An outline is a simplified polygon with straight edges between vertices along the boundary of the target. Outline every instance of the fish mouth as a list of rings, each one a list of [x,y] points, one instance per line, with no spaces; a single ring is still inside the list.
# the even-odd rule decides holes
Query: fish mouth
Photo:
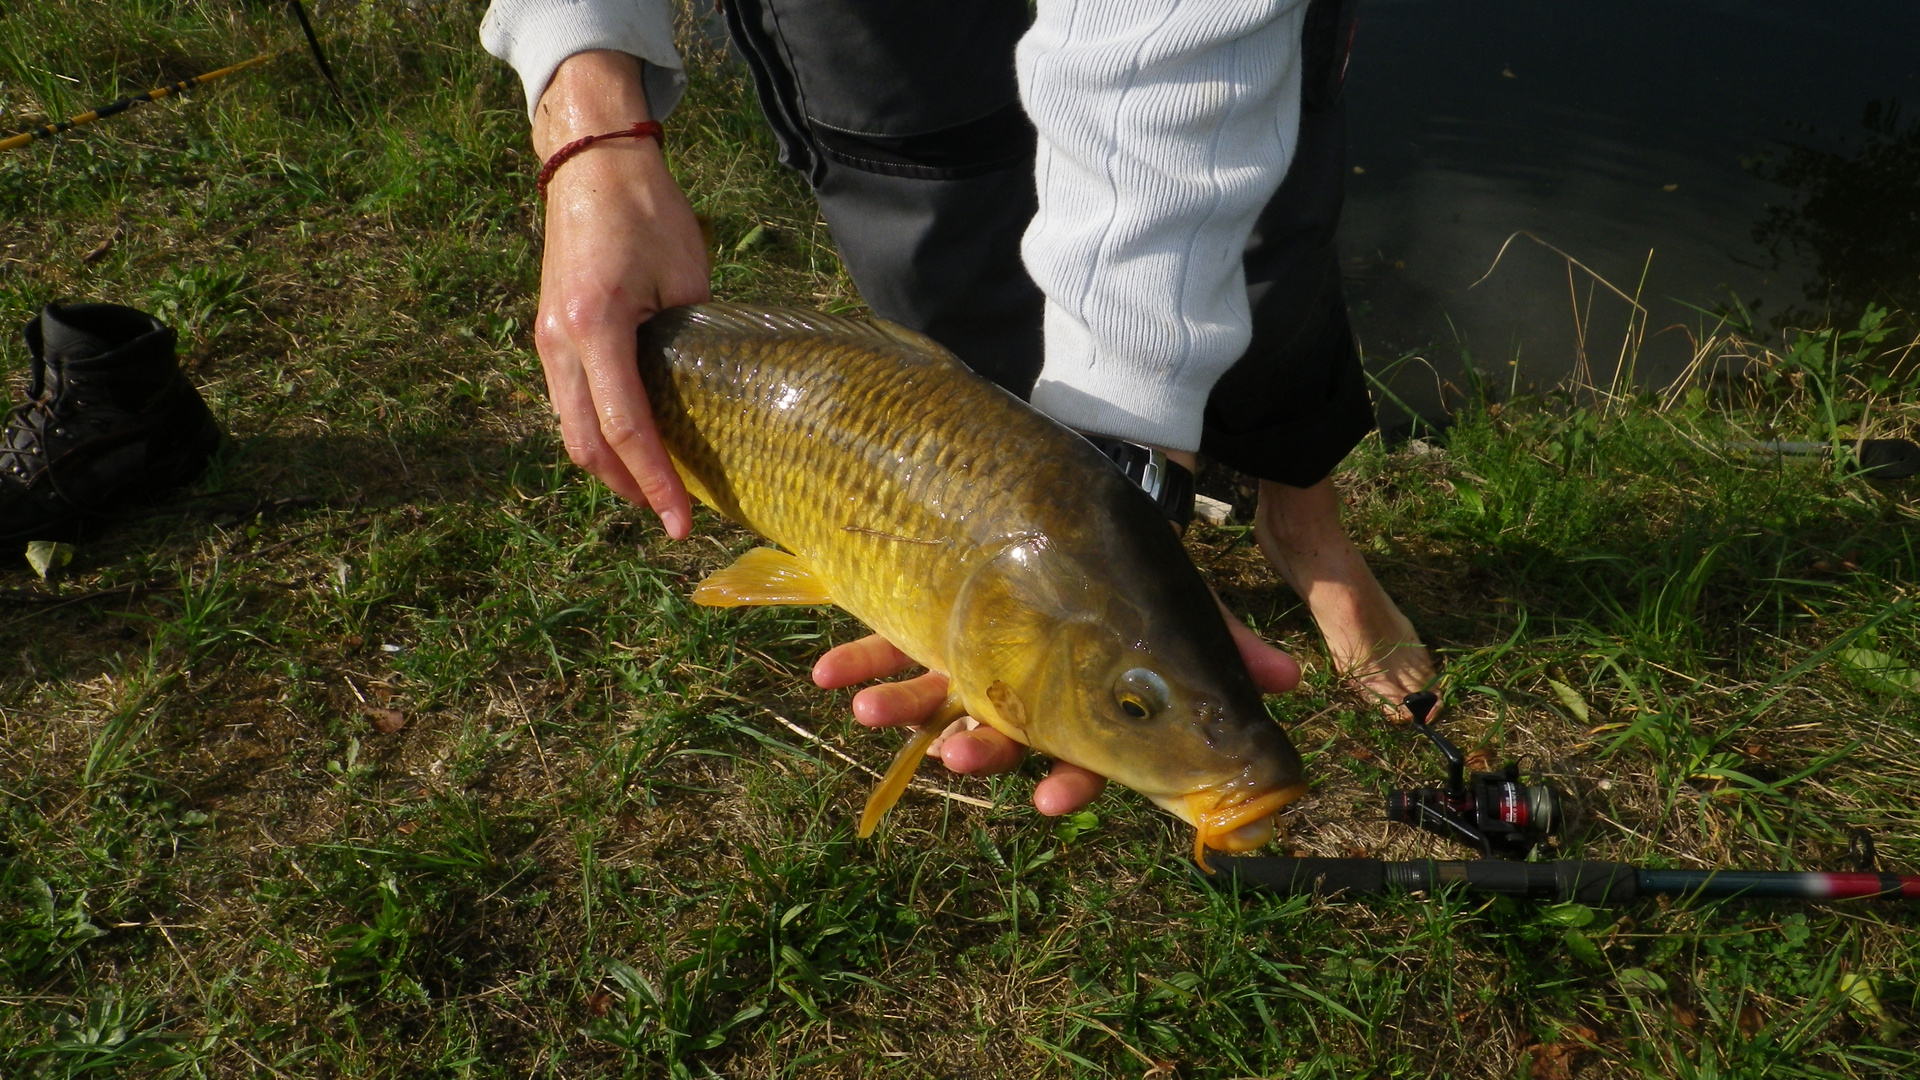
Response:
[[[1195,792],[1185,797],[1190,818],[1196,826],[1194,857],[1197,864],[1211,873],[1204,856],[1208,847],[1234,853],[1252,850],[1267,842],[1273,835],[1273,815],[1308,792],[1306,783],[1297,783],[1223,806],[1224,796],[1214,791]]]

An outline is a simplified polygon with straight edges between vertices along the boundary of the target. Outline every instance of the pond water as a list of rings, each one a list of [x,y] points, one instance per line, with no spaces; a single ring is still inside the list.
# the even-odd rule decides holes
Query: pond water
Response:
[[[1745,304],[1762,330],[1855,311],[1869,299],[1920,307],[1920,4],[1910,0],[1566,0],[1546,4],[1493,0],[1365,0],[1347,84],[1353,173],[1341,240],[1356,326],[1372,364],[1411,408],[1430,416],[1439,406],[1438,382],[1462,384],[1462,347],[1499,388],[1553,385],[1573,371],[1583,351],[1590,376],[1604,386],[1612,377],[1630,308],[1546,243],[1640,300],[1649,322],[1636,376],[1642,384],[1664,385],[1692,356],[1685,328],[1701,326],[1699,308]]]

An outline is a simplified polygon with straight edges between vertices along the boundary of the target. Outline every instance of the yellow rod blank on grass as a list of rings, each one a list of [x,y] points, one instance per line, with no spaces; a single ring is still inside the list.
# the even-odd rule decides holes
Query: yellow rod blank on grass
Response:
[[[151,90],[143,94],[122,98],[112,103],[57,123],[49,124],[0,140],[0,150],[7,150],[22,146],[38,139],[50,137],[149,102],[184,92],[196,86],[207,83],[264,63],[280,54],[276,52],[261,55],[234,65]]]

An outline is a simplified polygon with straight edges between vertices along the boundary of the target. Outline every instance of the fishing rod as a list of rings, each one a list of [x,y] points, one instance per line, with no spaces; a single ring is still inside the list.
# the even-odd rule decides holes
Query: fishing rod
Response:
[[[48,138],[150,102],[183,93],[196,86],[211,82],[261,64],[282,54],[278,51],[260,55],[246,61],[151,90],[141,94],[129,96],[62,121],[47,124],[0,140],[0,151],[21,147],[39,139]]]
[[[1920,446],[1907,439],[1871,439],[1843,440],[1838,444],[1851,450],[1855,464],[1861,475],[1871,479],[1901,479],[1920,473]],[[1728,449],[1743,452],[1751,456],[1772,455],[1780,457],[1831,458],[1834,447],[1827,443],[1771,441],[1740,441],[1725,444]]]
[[[265,63],[291,50],[281,50],[263,54],[236,64],[135,95],[128,96],[65,120],[43,125],[0,140],[0,151],[10,150],[44,138],[48,138],[154,101],[184,93],[193,88]],[[309,49],[335,98],[344,108],[346,103],[316,34],[299,0],[289,0],[289,6],[301,27]]]
[[[1465,755],[1428,722],[1440,699],[1422,691],[1403,701],[1416,730],[1434,745],[1446,765],[1446,780],[1442,786],[1387,792],[1387,820],[1408,824],[1499,858],[1396,861],[1356,858],[1305,858],[1209,856],[1203,869],[1232,883],[1282,895],[1318,894],[1367,896],[1436,891],[1455,886],[1473,892],[1594,905],[1627,902],[1643,896],[1674,895],[1691,898],[1880,899],[1920,900],[1920,876],[1880,873],[1871,834],[1856,830],[1850,850],[1858,869],[1850,873],[1727,870],[1678,870],[1638,868],[1629,864],[1580,860],[1524,861],[1564,830],[1572,809],[1564,795],[1551,787],[1521,785],[1518,766],[1510,763],[1498,772],[1467,772]]]
[[[1207,865],[1225,881],[1285,896],[1306,894],[1372,896],[1462,888],[1466,891],[1598,906],[1623,903],[1647,896],[1672,895],[1695,899],[1740,897],[1813,900],[1878,899],[1920,900],[1920,876],[1869,872],[1840,873],[1726,870],[1666,870],[1638,868],[1628,864],[1577,860],[1522,863],[1498,859],[1393,861],[1339,858],[1298,858],[1209,855]]]

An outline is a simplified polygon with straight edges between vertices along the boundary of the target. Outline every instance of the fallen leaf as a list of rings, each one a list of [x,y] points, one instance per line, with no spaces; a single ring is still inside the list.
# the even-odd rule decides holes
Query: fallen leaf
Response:
[[[363,705],[362,709],[371,719],[375,731],[382,734],[392,734],[402,729],[407,723],[406,717],[400,710]]]
[[[83,264],[92,265],[104,259],[113,249],[115,245],[115,239],[114,235],[110,235],[82,257]]]
[[[1567,929],[1564,934],[1564,940],[1570,955],[1590,967],[1599,968],[1605,966],[1606,962],[1604,955],[1590,937],[1577,929]]]
[[[74,552],[73,546],[67,543],[45,540],[35,540],[28,543],[25,556],[30,565],[42,580],[47,580],[60,569],[71,562]]]
[[[1889,1039],[1894,1038],[1904,1029],[1904,1025],[1893,1019],[1883,1006],[1879,998],[1875,979],[1856,973],[1849,972],[1839,975],[1838,988],[1853,1007],[1874,1020],[1883,1037]]]
[[[1550,1043],[1535,1043],[1525,1049],[1533,1059],[1526,1064],[1526,1073],[1534,1080],[1572,1080],[1572,1056],[1581,1049],[1573,1043],[1554,1042]]]
[[[776,238],[775,232],[764,224],[756,224],[736,245],[733,251],[737,254],[744,254],[757,248],[770,245]]]
[[[1666,992],[1668,988],[1666,980],[1656,973],[1642,967],[1629,967],[1618,970],[1615,975],[1616,984],[1621,991],[1628,993],[1657,994]]]
[[[1557,680],[1549,679],[1548,685],[1562,705],[1582,724],[1591,724],[1591,710],[1581,695],[1570,686]]]
[[[1838,651],[1834,657],[1856,681],[1870,688],[1884,692],[1909,694],[1920,693],[1920,672],[1888,653],[1870,649],[1846,648]]]
[[[1531,1057],[1528,1074],[1534,1080],[1571,1080],[1574,1055],[1588,1050],[1596,1034],[1592,1029],[1578,1026],[1566,1029],[1564,1033],[1572,1039],[1529,1046],[1525,1050]]]

